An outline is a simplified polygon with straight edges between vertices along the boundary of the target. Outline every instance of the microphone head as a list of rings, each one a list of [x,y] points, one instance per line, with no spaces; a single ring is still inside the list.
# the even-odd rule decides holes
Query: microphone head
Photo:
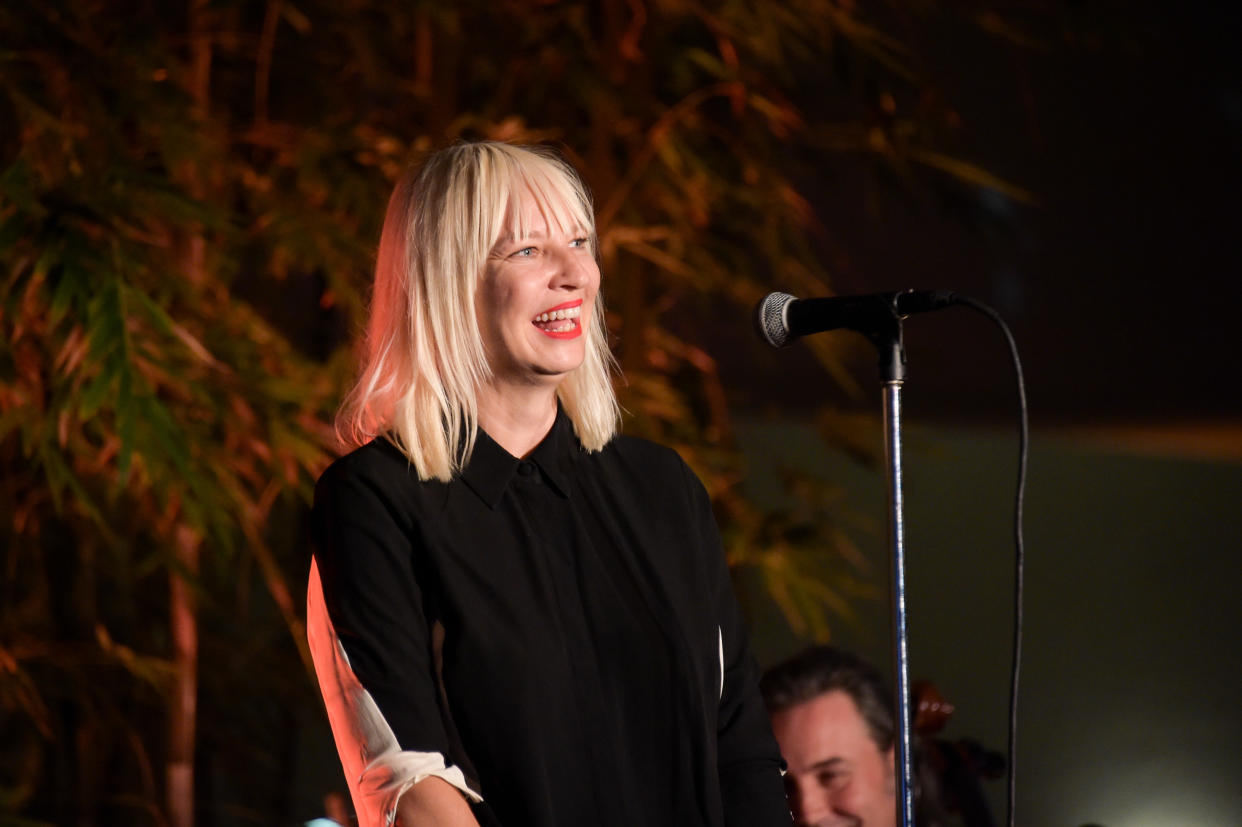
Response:
[[[781,292],[772,292],[765,297],[757,304],[754,318],[756,330],[761,338],[771,346],[779,348],[787,345],[796,337],[791,334],[788,326],[787,311],[789,304],[796,300],[794,296]]]

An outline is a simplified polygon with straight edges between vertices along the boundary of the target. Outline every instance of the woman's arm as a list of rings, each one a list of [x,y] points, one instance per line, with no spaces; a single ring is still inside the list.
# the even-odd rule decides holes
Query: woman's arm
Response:
[[[782,762],[758,688],[759,668],[749,649],[745,625],[736,600],[707,492],[687,466],[686,472],[702,547],[708,556],[709,573],[706,587],[710,590],[718,625],[720,658],[722,662],[721,688],[717,713],[717,768],[726,823],[729,827],[775,827],[792,823],[781,776]]]
[[[404,463],[389,462],[385,455],[358,452],[329,467],[317,485],[312,521],[315,549],[308,586],[307,631],[320,688],[361,827],[380,827],[389,823],[405,794],[431,780],[457,790],[455,796],[481,800],[464,776],[445,729],[423,596],[413,562],[419,553],[415,515],[409,504],[413,492]],[[433,793],[420,792],[409,798],[415,815],[424,796],[429,807],[441,799]],[[439,824],[439,819],[412,821],[406,823]]]
[[[400,797],[397,807],[397,827],[478,827],[478,823],[461,792],[439,777],[431,776],[413,785]]]

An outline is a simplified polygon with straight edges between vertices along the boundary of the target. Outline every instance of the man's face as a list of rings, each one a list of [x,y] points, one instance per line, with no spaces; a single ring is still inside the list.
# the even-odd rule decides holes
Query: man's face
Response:
[[[881,752],[870,736],[864,720],[852,698],[841,690],[831,690],[810,700],[771,714],[773,730],[788,766],[785,782],[796,825],[800,827],[896,827],[896,804],[893,750]]]

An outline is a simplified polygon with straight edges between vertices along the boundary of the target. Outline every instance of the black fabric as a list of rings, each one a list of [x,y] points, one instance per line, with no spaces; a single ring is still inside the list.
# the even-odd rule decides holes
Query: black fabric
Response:
[[[757,689],[757,667],[749,654],[706,492],[675,452],[641,440],[619,437],[597,454],[582,451],[563,412],[549,434],[526,460],[516,459],[481,432],[470,464],[453,483],[421,482],[405,457],[386,441],[376,440],[333,463],[317,484],[314,511],[315,552],[329,614],[359,681],[368,689],[403,749],[440,752],[463,771],[485,801],[474,810],[483,825],[759,826],[791,823],[779,773],[780,759]],[[437,671],[431,629],[443,626],[442,660]],[[719,638],[724,645],[725,683],[721,692]]]

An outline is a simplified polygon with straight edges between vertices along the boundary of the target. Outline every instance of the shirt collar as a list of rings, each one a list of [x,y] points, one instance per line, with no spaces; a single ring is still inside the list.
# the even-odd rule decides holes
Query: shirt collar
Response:
[[[566,498],[570,497],[573,465],[577,453],[581,450],[569,418],[558,405],[557,415],[549,432],[524,461],[510,454],[479,428],[471,459],[459,477],[491,508],[495,508],[522,463],[527,462],[534,464],[557,493]]]

